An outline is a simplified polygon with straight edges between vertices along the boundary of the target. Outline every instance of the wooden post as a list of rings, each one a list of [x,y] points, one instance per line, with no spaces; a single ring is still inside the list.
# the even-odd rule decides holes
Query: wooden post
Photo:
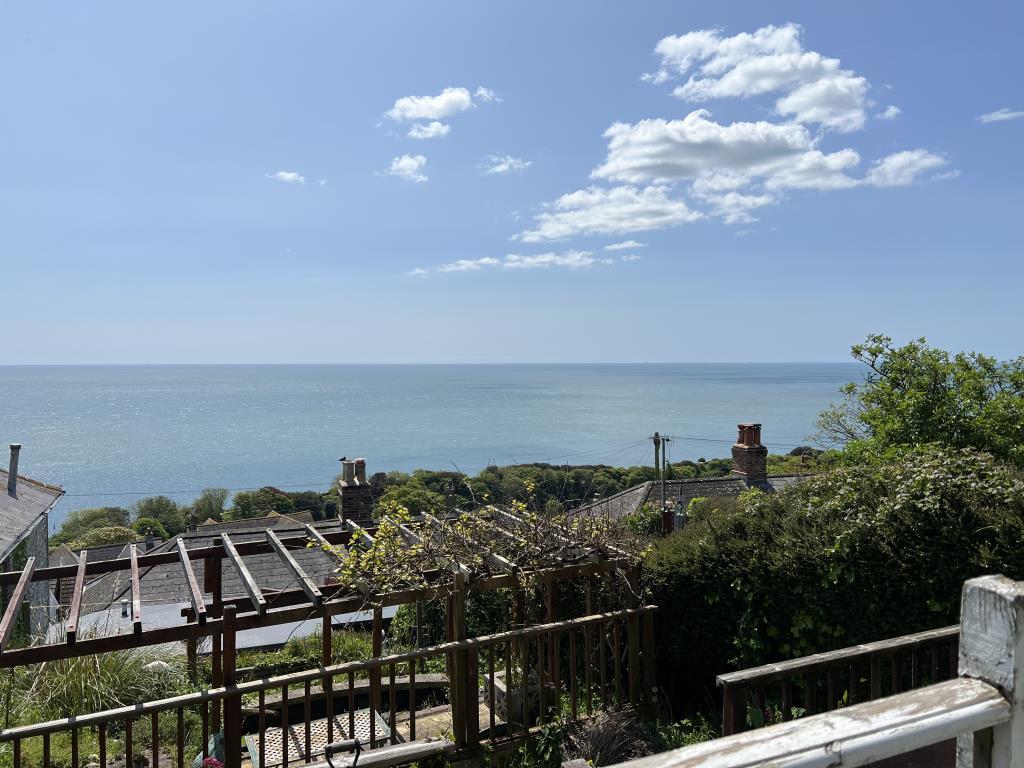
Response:
[[[747,690],[745,686],[739,685],[726,686],[723,692],[723,736],[727,736],[744,731],[746,726]]]
[[[331,665],[333,661],[332,626],[331,616],[327,607],[323,607],[321,634],[322,639],[321,660],[322,666],[326,667]],[[330,675],[325,675],[322,681],[322,687],[324,695],[327,723],[327,744],[334,743],[334,706],[333,681]]]
[[[461,748],[465,746],[469,729],[466,716],[467,712],[466,695],[467,655],[464,650],[456,650],[448,655],[449,663],[449,693],[452,710],[453,728],[457,746]],[[465,615],[465,576],[460,572],[453,574],[454,588],[448,599],[448,641],[464,640],[466,636]],[[478,728],[478,723],[472,724]]]
[[[370,669],[370,717],[374,720],[381,707],[381,669],[379,665]],[[382,655],[382,643],[383,639],[382,624],[382,610],[380,606],[374,606],[373,613],[372,638],[372,651],[374,659],[379,659]],[[371,748],[376,747],[376,736],[375,729],[371,729]]]
[[[204,569],[204,586],[206,591],[213,596],[213,616],[223,616],[221,565],[221,560],[219,554],[206,558]],[[222,633],[218,631],[211,634],[211,649],[212,683],[215,688],[223,685],[222,666]],[[220,731],[220,722],[221,704],[219,700],[213,702],[213,733]],[[221,547],[221,539],[218,537],[213,540],[212,545],[216,547]]]
[[[979,679],[997,688],[1010,701],[1012,716],[1008,721],[991,728],[958,737],[957,752],[957,768],[1010,768],[1024,764],[1024,682],[1021,677],[1024,667],[1024,583],[1012,581],[1003,576],[985,576],[967,581],[962,591],[959,661],[959,675]]]
[[[238,694],[224,698],[224,730],[225,768],[241,768],[242,717],[241,712],[241,698]],[[223,685],[228,688],[236,686],[236,661],[237,657],[236,638],[236,607],[228,604],[223,611],[224,638],[223,659]]]

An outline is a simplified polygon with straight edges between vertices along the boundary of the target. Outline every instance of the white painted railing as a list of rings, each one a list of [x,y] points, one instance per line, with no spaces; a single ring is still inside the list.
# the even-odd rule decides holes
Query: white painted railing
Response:
[[[827,766],[863,766],[957,739],[956,768],[1024,768],[1024,584],[997,575],[968,580],[962,593],[959,677],[924,688],[620,764],[620,768],[751,768],[758,765],[776,768],[823,768]]]

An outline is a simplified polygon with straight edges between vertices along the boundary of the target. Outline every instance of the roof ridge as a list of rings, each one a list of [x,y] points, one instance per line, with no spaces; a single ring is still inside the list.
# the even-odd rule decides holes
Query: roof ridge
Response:
[[[62,496],[65,492],[65,489],[60,486],[47,483],[19,473],[17,477],[19,481],[24,481],[47,490],[59,492]],[[9,477],[9,471],[1,468],[0,471],[5,477]]]

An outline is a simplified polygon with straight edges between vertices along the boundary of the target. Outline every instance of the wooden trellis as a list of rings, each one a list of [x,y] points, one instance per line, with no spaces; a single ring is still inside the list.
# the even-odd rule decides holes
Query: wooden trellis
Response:
[[[172,701],[141,704],[127,712],[103,713],[3,731],[0,740],[15,743],[15,768],[19,768],[20,741],[37,735],[44,739],[44,755],[48,758],[49,734],[70,730],[76,745],[78,729],[90,723],[99,726],[152,714],[155,732],[159,711],[177,711],[180,723],[183,707],[201,705],[204,741],[223,726],[228,768],[241,765],[241,691],[259,692],[260,732],[264,725],[265,692],[281,689],[281,728],[288,733],[289,686],[303,688],[306,759],[312,760],[311,683],[318,682],[326,708],[326,737],[331,741],[336,707],[355,712],[355,670],[367,674],[369,712],[382,712],[385,691],[393,740],[396,701],[396,670],[405,666],[411,706],[410,738],[415,739],[416,660],[432,655],[446,659],[448,693],[458,754],[476,751],[481,742],[479,676],[489,681],[490,726],[487,739],[528,738],[532,726],[527,717],[507,717],[502,734],[496,728],[496,681],[503,673],[508,696],[514,681],[525,709],[529,685],[540,691],[539,726],[544,720],[546,690],[565,685],[574,718],[597,707],[652,705],[654,684],[653,607],[640,607],[635,558],[607,542],[575,541],[570,531],[546,521],[537,549],[559,553],[546,562],[533,551],[530,562],[515,562],[515,547],[506,545],[504,554],[456,529],[458,521],[427,515],[412,524],[386,519],[404,542],[429,550],[456,538],[472,553],[475,565],[448,556],[420,573],[417,582],[378,594],[358,575],[347,583],[317,585],[292,553],[314,545],[345,559],[350,548],[374,548],[378,528],[361,528],[350,521],[326,530],[309,525],[286,532],[266,530],[264,540],[238,541],[223,532],[210,545],[189,549],[181,538],[170,552],[142,553],[130,545],[127,558],[90,562],[83,551],[77,565],[36,569],[32,558],[21,571],[0,574],[0,586],[15,585],[0,623],[0,668],[172,642],[186,642],[192,662],[199,642],[210,637],[214,688]],[[236,678],[236,637],[240,631],[305,620],[318,614],[322,621],[322,667],[270,680],[239,683]],[[522,589],[527,578],[546,588],[544,624],[481,638],[467,638],[465,612],[468,593],[510,588],[515,598],[517,620],[524,621]],[[74,579],[64,641],[8,648],[15,615],[31,583]],[[382,656],[382,607],[426,602],[440,597],[447,601],[447,642],[390,658]],[[116,572],[128,573],[130,586],[132,633],[84,637],[80,628],[85,585],[89,578]],[[181,567],[187,587],[188,607],[183,609],[183,624],[170,627],[146,627],[142,596],[145,569],[169,565]],[[360,611],[370,606],[373,611],[373,657],[355,665],[332,665],[332,616]],[[484,516],[488,534],[512,546],[538,524],[504,510],[488,509]],[[297,586],[274,591],[260,585],[245,563],[246,555],[275,555]],[[593,598],[594,577],[617,572],[625,576],[627,604],[615,612],[597,613]],[[557,584],[562,580],[586,579],[586,616],[558,623],[556,612]],[[221,575],[225,559],[237,575],[242,595],[224,596]],[[205,563],[202,589],[193,564]],[[178,766],[185,762],[179,733]]]

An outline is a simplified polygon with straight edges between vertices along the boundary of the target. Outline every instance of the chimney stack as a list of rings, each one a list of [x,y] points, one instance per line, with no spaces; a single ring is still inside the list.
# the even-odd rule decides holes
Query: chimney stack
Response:
[[[732,448],[733,467],[732,474],[743,479],[748,486],[759,486],[767,483],[767,460],[768,450],[761,442],[761,423],[740,423],[738,427],[738,435],[736,443]]]
[[[20,444],[12,443],[10,446],[10,454],[7,489],[8,494],[12,496],[16,496],[17,490],[17,480],[19,457],[21,446]]]
[[[353,460],[342,460],[343,471],[339,486],[340,516],[342,520],[351,520],[361,525],[368,525],[372,520],[373,499],[370,486],[366,477],[366,463],[364,458]]]

